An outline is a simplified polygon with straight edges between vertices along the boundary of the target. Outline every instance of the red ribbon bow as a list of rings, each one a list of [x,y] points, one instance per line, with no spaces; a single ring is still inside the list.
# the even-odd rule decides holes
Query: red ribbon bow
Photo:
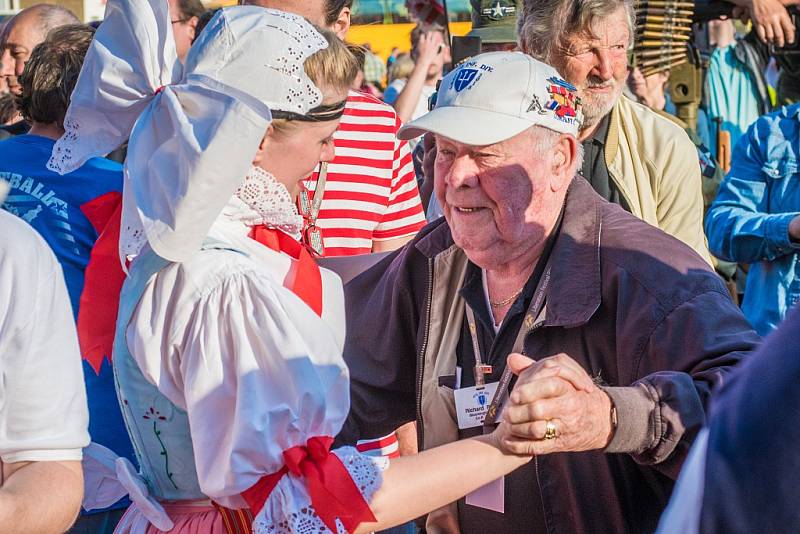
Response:
[[[337,532],[336,519],[338,518],[348,532],[353,532],[362,522],[376,522],[375,517],[344,465],[338,457],[329,451],[334,439],[330,437],[313,437],[308,440],[305,446],[296,446],[283,452],[285,464],[280,471],[263,477],[254,485],[241,494],[255,516],[260,512],[269,496],[281,478],[289,473],[305,480],[312,503],[319,518],[333,532]]]
[[[263,225],[258,225],[251,228],[250,237],[260,243],[274,250],[284,252],[292,258],[292,265],[284,281],[284,286],[300,297],[317,315],[322,316],[322,279],[318,264],[304,246],[286,233]]]
[[[81,351],[84,359],[88,361],[98,376],[105,358],[111,362],[116,320],[119,304],[119,296],[125,277],[120,262],[118,248],[122,203],[122,195],[118,192],[110,192],[84,204],[80,208],[98,234],[98,238],[93,247],[84,276],[84,287],[81,296],[77,324],[77,329]]]

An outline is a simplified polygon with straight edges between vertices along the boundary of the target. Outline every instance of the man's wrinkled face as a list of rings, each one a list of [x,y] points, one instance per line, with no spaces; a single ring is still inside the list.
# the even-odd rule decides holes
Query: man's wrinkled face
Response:
[[[18,82],[18,78],[22,73],[34,47],[43,41],[45,37],[36,15],[23,12],[9,22],[5,32],[2,53],[2,69],[0,73],[6,80],[10,91],[16,94],[21,93],[21,87]]]
[[[509,262],[544,242],[552,222],[557,217],[563,198],[558,196],[559,187],[570,180],[568,176],[553,176],[555,150],[546,150],[540,155],[531,147],[536,145],[533,131],[529,130],[503,142],[487,146],[466,145],[441,136],[436,136],[437,153],[434,170],[435,178],[435,193],[450,227],[455,243],[462,248],[470,259],[482,268],[491,269]]]
[[[582,100],[584,116],[584,127],[589,127],[598,123],[611,109],[621,95],[627,76],[627,52],[630,42],[630,35],[627,11],[622,7],[607,17],[596,22],[593,29],[594,35],[579,34],[570,36],[561,48],[554,52],[552,60],[553,64],[569,83],[575,85]]]

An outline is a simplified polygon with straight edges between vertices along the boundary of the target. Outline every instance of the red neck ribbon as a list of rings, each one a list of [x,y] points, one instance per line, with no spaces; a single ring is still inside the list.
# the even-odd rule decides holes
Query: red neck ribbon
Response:
[[[84,276],[84,288],[81,295],[77,325],[80,346],[83,357],[99,376],[104,357],[111,362],[115,328],[119,305],[119,297],[125,276],[120,264],[118,248],[121,222],[122,196],[117,192],[109,192],[82,205],[81,209],[98,234],[98,238],[93,246]],[[305,247],[283,232],[261,225],[253,228],[250,237],[274,250],[284,252],[292,257],[292,266],[284,281],[284,285],[302,299],[320,316],[322,312],[322,281],[318,265]]]
[[[292,265],[284,281],[284,286],[303,300],[320,317],[322,313],[322,280],[319,267],[305,246],[284,232],[261,225],[251,228],[250,237],[262,244],[276,251],[284,252],[292,258]]]
[[[242,495],[255,517],[260,512],[269,496],[281,478],[289,473],[294,476],[305,480],[311,500],[317,514],[331,532],[337,532],[336,521],[337,517],[348,532],[353,532],[361,523],[377,521],[374,515],[339,457],[329,451],[333,441],[332,437],[323,436],[310,438],[304,446],[297,446],[282,452],[285,464],[280,471],[263,477]]]
[[[80,299],[77,327],[81,353],[99,376],[104,358],[112,359],[112,352],[119,302],[119,297],[125,276],[121,266],[118,249],[122,204],[122,195],[118,192],[110,192],[83,204],[80,208],[98,234],[98,238],[93,246],[84,276],[84,287]]]

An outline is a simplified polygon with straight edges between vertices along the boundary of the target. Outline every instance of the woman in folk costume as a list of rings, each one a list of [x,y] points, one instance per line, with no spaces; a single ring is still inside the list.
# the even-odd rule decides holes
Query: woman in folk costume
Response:
[[[109,0],[105,19],[90,50],[66,119],[67,132],[54,149],[51,167],[66,173],[89,157],[110,151],[130,136],[120,238],[120,253],[132,262],[121,294],[113,359],[119,398],[140,466],[139,474],[127,460],[117,460],[117,474],[134,501],[117,532],[353,532],[386,528],[446,504],[520,466],[529,459],[504,454],[499,447],[504,425],[494,434],[395,460],[363,456],[351,447],[329,450],[349,410],[348,372],[341,355],[344,333],[343,291],[338,276],[319,267],[298,240],[304,223],[293,202],[300,182],[319,162],[334,158],[333,136],[355,71],[355,62],[338,39],[323,36],[300,17],[257,7],[232,7],[217,14],[188,54],[184,73],[175,57],[166,0]]]

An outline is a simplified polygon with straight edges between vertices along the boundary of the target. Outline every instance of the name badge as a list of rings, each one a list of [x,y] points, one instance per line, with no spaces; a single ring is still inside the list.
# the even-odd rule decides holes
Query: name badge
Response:
[[[477,427],[482,425],[490,404],[494,396],[498,386],[498,382],[495,382],[481,386],[476,386],[454,390],[458,426],[460,430]]]
[[[500,513],[504,513],[504,477],[501,477],[467,495],[465,500],[466,504],[494,511]]]

